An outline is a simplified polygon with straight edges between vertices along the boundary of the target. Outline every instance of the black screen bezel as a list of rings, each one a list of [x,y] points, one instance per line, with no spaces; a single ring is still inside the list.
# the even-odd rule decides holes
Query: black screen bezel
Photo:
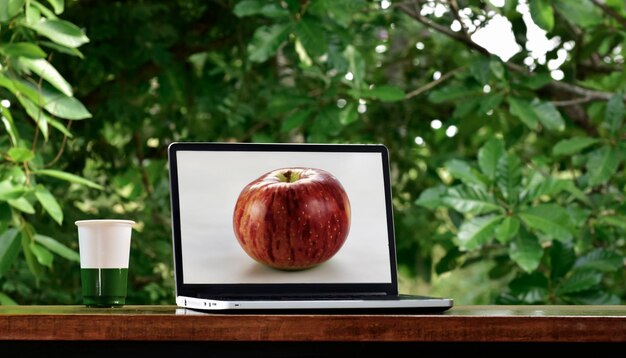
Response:
[[[280,294],[307,294],[376,293],[394,295],[398,294],[397,271],[390,173],[388,148],[381,144],[342,144],[250,143],[211,142],[173,142],[168,147],[168,164],[170,187],[170,194],[173,252],[173,256],[175,268],[175,284],[177,296],[195,297],[213,297],[221,295],[231,295],[256,293],[265,295]],[[295,284],[291,283],[287,284],[264,283],[260,284],[184,284],[183,279],[181,230],[179,199],[177,155],[178,151],[223,151],[312,152],[331,152],[380,153],[382,160],[388,235],[389,251],[391,267],[390,283],[361,283]]]

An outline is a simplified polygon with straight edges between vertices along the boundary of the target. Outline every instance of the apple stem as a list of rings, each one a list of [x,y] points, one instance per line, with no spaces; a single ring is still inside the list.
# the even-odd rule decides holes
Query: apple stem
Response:
[[[292,183],[298,180],[300,177],[298,173],[290,170],[286,170],[288,171],[281,172],[277,174],[278,179],[282,182]]]

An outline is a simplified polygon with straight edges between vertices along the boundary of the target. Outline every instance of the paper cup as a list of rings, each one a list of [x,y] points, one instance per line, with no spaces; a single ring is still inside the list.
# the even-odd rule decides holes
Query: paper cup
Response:
[[[80,220],[75,222],[78,228],[79,247],[83,303],[90,307],[119,307],[124,306],[127,292],[127,281],[129,262],[132,227],[136,222],[129,220],[97,219],[99,220]]]

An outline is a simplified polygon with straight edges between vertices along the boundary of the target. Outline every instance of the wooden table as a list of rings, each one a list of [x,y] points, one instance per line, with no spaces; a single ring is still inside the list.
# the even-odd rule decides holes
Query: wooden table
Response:
[[[205,355],[210,352],[256,356],[295,356],[299,357],[339,355],[388,355],[413,350],[420,351],[420,357],[448,353],[465,353],[472,349],[483,354],[501,355],[505,353],[540,350],[546,354],[581,353],[586,350],[593,354],[623,355],[626,341],[626,306],[457,306],[443,313],[431,314],[390,314],[386,313],[352,314],[339,313],[329,314],[241,314],[203,313],[170,306],[126,306],[122,308],[98,309],[79,306],[0,306],[0,351],[25,356],[27,352],[39,355],[43,352],[67,356],[93,353],[111,357],[111,348],[118,354],[177,354],[182,350]]]

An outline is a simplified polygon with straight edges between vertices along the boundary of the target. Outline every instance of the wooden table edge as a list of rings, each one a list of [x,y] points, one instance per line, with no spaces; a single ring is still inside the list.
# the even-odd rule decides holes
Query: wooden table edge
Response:
[[[583,309],[560,307],[517,307],[485,306],[463,307],[440,314],[267,314],[208,314],[180,311],[172,307],[150,306],[130,306],[122,310],[87,310],[77,307],[75,311],[70,307],[55,308],[39,307],[6,309],[0,306],[0,341],[191,341],[236,342],[421,342],[548,342],[556,343],[593,342],[626,342],[626,306],[588,308],[587,314]]]

